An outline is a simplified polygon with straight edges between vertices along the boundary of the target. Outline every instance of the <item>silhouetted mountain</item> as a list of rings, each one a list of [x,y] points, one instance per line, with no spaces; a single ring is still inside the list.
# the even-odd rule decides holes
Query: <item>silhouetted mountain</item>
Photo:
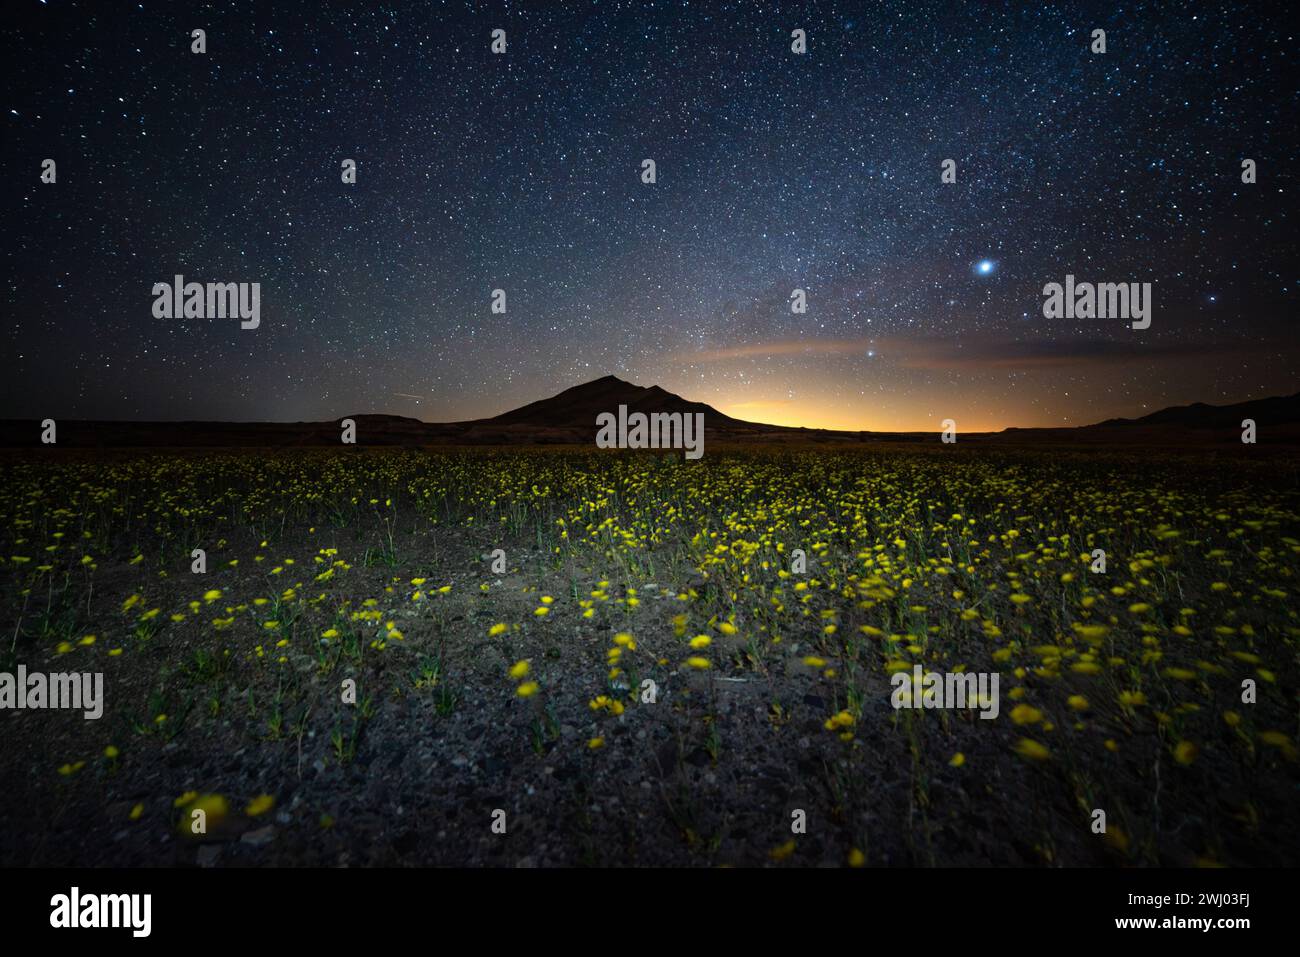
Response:
[[[733,419],[704,403],[690,401],[656,386],[642,387],[608,375],[491,418],[432,424],[408,417],[383,414],[355,414],[326,422],[131,422],[58,420],[58,448],[127,448],[142,447],[203,448],[340,446],[343,418],[354,420],[358,447],[388,446],[594,444],[597,416],[627,405],[629,413],[704,413],[706,442],[825,443],[938,442],[938,431],[904,433],[854,432],[776,426]],[[995,433],[963,433],[960,444],[1093,446],[1116,445],[1162,445],[1182,447],[1209,444],[1240,447],[1240,423],[1243,418],[1256,419],[1262,445],[1300,446],[1300,393],[1217,407],[1200,403],[1164,410],[1136,419],[1116,419],[1076,428],[1011,428]],[[40,447],[41,426],[36,420],[0,420],[0,447]]]
[[[1253,419],[1258,423],[1267,423],[1271,426],[1300,423],[1300,392],[1289,396],[1273,397],[1220,406],[1197,402],[1186,406],[1169,407],[1136,419],[1112,418],[1086,428],[1107,428],[1141,426],[1177,426],[1189,428],[1239,429],[1242,419]]]
[[[576,427],[594,431],[596,418],[601,413],[617,413],[619,405],[626,405],[629,413],[704,413],[706,427],[737,426],[752,425],[728,417],[705,403],[688,401],[657,386],[640,387],[611,375],[569,388],[552,397],[534,402],[480,422],[502,425],[531,425],[549,428]]]

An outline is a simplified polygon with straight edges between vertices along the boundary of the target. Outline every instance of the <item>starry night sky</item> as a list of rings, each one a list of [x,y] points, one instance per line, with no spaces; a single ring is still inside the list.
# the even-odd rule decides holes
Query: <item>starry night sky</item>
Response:
[[[385,411],[438,422],[492,415],[608,373],[679,393],[748,420],[844,428],[931,429],[950,416],[964,429],[1085,423],[1193,401],[1228,402],[1298,390],[1295,24],[1276,7],[1233,3],[576,3],[126,3],[11,0],[1,18],[6,69],[2,114],[3,317],[7,339],[0,417],[293,420]],[[1080,281],[1154,283],[1152,327],[1136,332],[1123,319],[1044,320],[1042,287],[1070,273]],[[178,273],[193,281],[261,282],[261,328],[241,331],[238,320],[153,318],[151,286]],[[207,30],[207,55],[190,53],[192,28]],[[508,314],[490,314],[492,289],[506,289]],[[1241,184],[1241,159],[1258,162],[1258,184]],[[43,158],[57,160],[58,183],[39,183]],[[1089,53],[1092,29],[1106,29],[1108,53]],[[507,30],[507,54],[489,52],[491,30]],[[790,313],[792,289],[808,291],[808,313]],[[957,185],[940,184],[943,159],[957,160]],[[807,30],[808,54],[790,52],[792,29]],[[342,159],[358,161],[358,184],[341,183]],[[642,159],[656,160],[658,183],[641,183]]]

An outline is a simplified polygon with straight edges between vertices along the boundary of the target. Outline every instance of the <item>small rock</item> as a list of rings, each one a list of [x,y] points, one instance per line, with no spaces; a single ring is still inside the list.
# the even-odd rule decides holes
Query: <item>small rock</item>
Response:
[[[271,825],[267,825],[261,828],[249,831],[242,835],[241,842],[257,847],[260,847],[270,843],[274,838],[274,827]]]
[[[222,846],[214,844],[203,845],[198,851],[197,858],[197,865],[202,868],[211,868],[217,863],[222,853]]]

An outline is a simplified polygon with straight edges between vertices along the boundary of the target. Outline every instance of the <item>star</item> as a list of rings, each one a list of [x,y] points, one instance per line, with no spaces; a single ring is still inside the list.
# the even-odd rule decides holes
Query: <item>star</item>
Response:
[[[324,420],[364,410],[454,421],[490,416],[606,374],[724,405],[776,400],[798,385],[789,417],[811,427],[835,422],[888,430],[927,429],[938,369],[953,370],[945,397],[988,425],[1039,425],[1133,414],[1141,408],[1296,392],[1300,339],[1289,333],[1296,212],[1266,186],[1242,182],[1241,159],[1255,153],[1261,185],[1286,176],[1263,146],[1276,136],[1277,90],[1288,89],[1288,51],[1266,19],[1226,15],[1215,27],[1216,50],[1243,69],[1171,71],[1156,84],[1119,49],[1171,64],[1202,61],[1206,26],[1152,3],[1125,5],[1110,53],[1094,56],[1048,6],[998,18],[955,16],[946,0],[880,0],[871,16],[811,9],[796,24],[756,4],[740,4],[721,45],[696,41],[720,28],[709,4],[657,4],[635,17],[603,3],[572,19],[530,4],[503,16],[463,4],[432,20],[420,1],[322,11],[313,30],[270,5],[253,32],[238,5],[214,5],[200,25],[176,5],[123,4],[115,30],[151,40],[138,46],[81,42],[52,4],[17,4],[25,67],[0,104],[0,134],[19,165],[0,196],[7,268],[0,299],[20,364],[0,382],[0,401],[8,417]],[[1157,291],[1150,332],[1115,340],[1115,328],[1088,321],[1044,327],[1042,341],[1023,341],[1044,309],[1039,290],[1068,276],[1091,283],[1151,282]],[[155,320],[150,288],[179,274],[203,283],[260,283],[259,329],[201,319]],[[191,53],[191,29],[205,28],[209,53]],[[790,51],[793,28],[807,30],[807,53]],[[791,290],[805,290],[807,313],[791,313]],[[860,399],[861,375],[888,403]],[[493,313],[491,290],[503,289],[508,312]],[[494,29],[506,31],[505,53],[490,51]],[[656,182],[641,181],[643,160],[655,161]],[[960,356],[933,344],[961,341]]]

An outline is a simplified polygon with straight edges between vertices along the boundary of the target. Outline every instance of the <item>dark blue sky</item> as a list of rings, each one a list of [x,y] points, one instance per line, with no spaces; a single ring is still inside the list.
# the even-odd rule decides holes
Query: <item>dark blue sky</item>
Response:
[[[0,417],[309,419],[383,410],[437,421],[493,414],[607,373],[670,389],[746,419],[861,428],[928,428],[951,416],[964,428],[1083,423],[1189,401],[1224,402],[1296,390],[1295,36],[1279,8],[1245,4],[721,3],[352,4],[44,3],[16,0],[3,13],[3,54],[12,72],[3,96],[3,312],[9,340]],[[1136,332],[1124,320],[1045,320],[1041,288],[1069,273],[1084,281],[1154,283],[1152,328]],[[261,282],[261,327],[242,331],[237,320],[154,318],[150,287],[179,273],[194,281]],[[207,54],[190,53],[190,29],[207,30]],[[1107,54],[1088,52],[1093,28],[1107,30]],[[344,157],[358,161],[356,186],[339,181]],[[1244,157],[1258,162],[1258,184],[1240,183]],[[790,313],[792,289],[807,290],[808,313]],[[57,160],[57,184],[39,183],[44,158]],[[507,53],[489,52],[492,29],[507,30]],[[943,159],[957,160],[957,184],[940,184]],[[492,289],[507,291],[507,314],[490,313]],[[640,162],[655,159],[659,182],[642,184]],[[794,28],[807,30],[808,53],[790,52]]]

